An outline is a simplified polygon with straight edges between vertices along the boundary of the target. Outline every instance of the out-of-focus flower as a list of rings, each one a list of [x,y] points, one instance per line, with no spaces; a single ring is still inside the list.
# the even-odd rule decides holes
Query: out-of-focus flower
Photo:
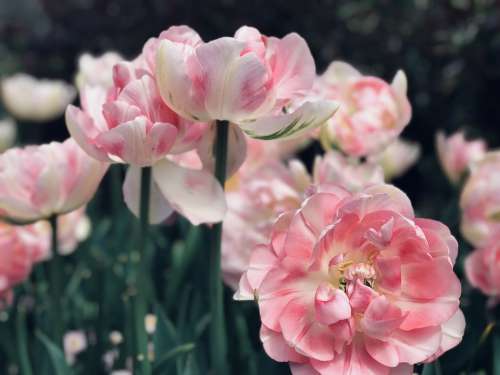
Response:
[[[104,353],[102,360],[103,360],[106,370],[110,371],[113,367],[115,362],[119,357],[119,352],[117,349],[113,349]]]
[[[312,88],[315,76],[315,63],[306,42],[296,33],[289,34],[281,39],[262,35],[257,29],[245,26],[240,28],[233,37],[224,37],[205,43],[195,31],[185,26],[175,26],[161,33],[158,38],[150,41],[145,53],[146,61],[153,61],[156,53],[156,76],[161,96],[173,110],[185,117],[198,121],[226,120],[237,125],[252,137],[265,139],[282,138],[296,136],[322,124],[333,115],[338,106],[335,102],[327,100],[317,100],[306,97]]]
[[[72,102],[76,95],[76,91],[73,86],[63,81],[57,80],[39,79],[23,73],[19,73],[10,77],[4,78],[1,83],[1,96],[6,109],[11,115],[20,120],[39,122],[44,122],[52,120],[60,116],[64,113],[66,106]]]
[[[482,160],[472,165],[471,169],[471,173],[465,184],[460,197],[460,206],[462,210],[461,231],[464,237],[470,242],[476,246],[482,246],[496,233],[500,232],[500,151],[486,153]]]
[[[352,191],[357,191],[367,186],[383,182],[383,172],[379,166],[347,159],[338,152],[331,151],[322,157],[316,157],[312,180],[303,164],[296,160],[291,160],[288,166],[272,159],[265,162],[260,162],[253,168],[243,166],[239,173],[226,183],[226,197],[228,205],[228,210],[223,227],[222,254],[222,269],[224,281],[235,290],[242,273],[248,268],[251,253],[256,245],[266,242],[271,232],[272,226],[280,214],[286,211],[299,208],[304,196],[315,189],[314,185],[331,181]],[[250,159],[245,163],[251,163]]]
[[[340,105],[338,112],[328,121],[328,125],[322,129],[323,141],[329,144],[333,143],[349,155],[358,156],[363,156],[379,152],[398,137],[411,118],[411,107],[407,97],[407,80],[403,70],[398,72],[390,85],[378,77],[365,76],[347,63],[334,61],[330,65],[324,74],[318,78],[316,89],[320,96],[338,101]]]
[[[496,234],[490,239],[487,244],[475,250],[466,258],[465,267],[467,278],[472,286],[479,289],[485,294],[497,301],[500,297],[500,235]]]
[[[398,138],[388,146],[380,153],[372,155],[368,158],[370,162],[379,164],[383,169],[386,182],[402,175],[416,163],[420,156],[420,145],[417,143],[408,141]]]
[[[63,340],[63,344],[66,360],[70,365],[74,364],[77,355],[83,351],[87,348],[87,339],[85,333],[82,331],[69,331],[64,335]]]
[[[314,163],[313,175],[315,184],[330,183],[334,183],[341,186],[350,191],[358,191],[365,187],[370,185],[384,182],[384,174],[382,169],[378,164],[367,162],[362,163],[355,159],[348,158],[336,151],[332,150],[321,156],[317,156]]]
[[[276,361],[290,362],[292,374],[361,374],[386,375],[391,373],[411,374],[414,364],[432,360],[461,341],[465,325],[464,317],[459,308],[460,282],[453,271],[458,245],[446,226],[433,220],[415,218],[410,201],[404,193],[391,185],[374,185],[354,194],[333,185],[323,185],[303,202],[300,208],[282,214],[274,225],[268,244],[255,247],[247,272],[243,275],[235,298],[258,300],[262,323],[261,340],[268,355]]]
[[[63,215],[58,215],[58,253],[61,255],[67,255],[73,252],[79,243],[87,239],[91,230],[91,221],[85,213],[85,207],[80,208]],[[40,234],[42,236],[46,236],[50,242],[52,230],[50,223],[45,220],[37,222],[33,225]],[[47,258],[51,256],[51,254],[47,252]]]
[[[31,222],[70,212],[87,203],[93,196],[102,178],[108,167],[107,163],[97,161],[87,155],[71,138],[62,143],[54,142],[45,145],[11,149],[0,155],[0,215],[12,220],[22,222]]]
[[[438,132],[436,136],[436,147],[440,163],[442,168],[451,182],[454,183],[458,183],[460,179],[468,170],[471,165],[483,158],[487,150],[486,142],[482,140],[467,141],[463,132],[457,132],[448,137],[447,138],[443,132]]]
[[[156,315],[152,314],[147,314],[145,317],[145,328],[147,333],[151,335],[155,333],[156,329],[157,322],[157,318]]]
[[[88,53],[85,53],[80,56],[78,60],[78,71],[75,78],[75,84],[79,90],[83,89],[86,85],[95,86],[100,86],[104,88],[110,88],[113,84],[113,69],[114,65],[124,60],[122,56],[115,52],[107,52],[99,56],[94,56]]]
[[[11,297],[11,291],[14,286],[27,278],[34,264],[44,258],[49,250],[50,240],[47,236],[40,236],[40,233],[32,226],[16,226],[0,222],[0,300],[9,300]]]
[[[0,153],[1,153],[13,146],[15,142],[17,133],[17,127],[15,121],[10,118],[5,118],[0,121]]]
[[[109,336],[109,339],[112,344],[116,346],[121,344],[123,341],[123,335],[118,331],[112,331]]]
[[[116,370],[111,372],[111,375],[132,375],[132,372],[128,370]]]
[[[66,121],[69,132],[79,145],[91,156],[99,160],[111,162],[121,162],[130,164],[123,187],[126,204],[136,216],[139,212],[139,199],[141,167],[152,166],[151,198],[150,203],[150,223],[159,223],[166,219],[174,210],[182,214],[195,224],[220,221],[224,215],[226,207],[222,188],[211,173],[204,170],[181,167],[174,159],[183,158],[186,153],[196,148],[201,138],[207,129],[207,124],[183,119],[170,109],[161,99],[154,79],[144,65],[144,59],[142,55],[133,62],[122,62],[114,66],[114,87],[107,92],[100,86],[86,86],[81,93],[82,110],[70,105],[66,112]]]

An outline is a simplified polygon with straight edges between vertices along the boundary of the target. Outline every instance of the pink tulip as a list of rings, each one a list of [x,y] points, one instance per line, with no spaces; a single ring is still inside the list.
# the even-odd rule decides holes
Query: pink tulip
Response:
[[[500,231],[500,151],[486,153],[483,159],[472,166],[470,175],[465,184],[460,197],[460,206],[462,211],[461,230],[464,237],[475,246],[480,246],[485,245],[492,236]]]
[[[330,65],[325,73],[318,78],[316,90],[321,96],[338,101],[340,105],[338,113],[330,119],[327,126],[322,133],[327,142],[335,144],[349,155],[362,156],[379,152],[390,143],[395,140],[411,119],[411,107],[407,97],[407,80],[403,71],[398,71],[391,84],[387,83],[380,78],[363,75],[347,63],[334,61]]]
[[[373,163],[379,164],[382,168],[384,172],[385,180],[389,181],[402,175],[416,163],[420,156],[420,145],[416,143],[407,141],[400,138],[398,138],[389,145],[381,152],[370,156],[368,160]]]
[[[46,256],[50,246],[50,239],[46,236],[41,236],[34,226],[15,226],[0,222],[0,258],[2,261],[0,263],[0,301],[10,302],[12,298],[12,288],[16,285],[22,282],[28,277],[35,262],[39,261]]]
[[[457,132],[448,137],[447,138],[443,132],[438,132],[436,136],[436,146],[440,163],[442,168],[451,182],[454,183],[458,183],[460,179],[469,168],[471,164],[480,160],[483,158],[487,150],[487,146],[484,140],[467,141],[463,132]]]
[[[106,163],[99,162],[87,156],[71,138],[62,143],[54,142],[45,145],[11,149],[0,155],[0,215],[19,222],[31,222],[70,212],[86,204],[93,196],[102,178],[108,167]]]
[[[465,267],[467,278],[472,286],[479,289],[485,294],[489,296],[494,300],[498,300],[500,297],[500,236],[496,235],[490,239],[487,244],[475,250],[466,258]]]
[[[465,321],[459,308],[460,282],[453,271],[458,245],[446,226],[433,220],[415,218],[410,201],[404,193],[391,185],[373,185],[355,194],[334,185],[323,185],[303,202],[300,208],[283,213],[274,224],[267,244],[257,246],[253,251],[248,269],[242,277],[235,298],[242,300],[257,300],[262,321],[261,340],[268,355],[277,361],[290,362],[292,373],[317,375],[336,374],[411,374],[414,364],[430,360],[459,343],[463,335]]]
[[[290,161],[288,167],[277,161],[271,160],[261,161],[258,154],[255,160],[248,158],[238,174],[228,181],[226,185],[226,194],[228,209],[223,228],[222,257],[222,269],[225,282],[235,290],[241,276],[248,267],[252,251],[259,243],[264,243],[269,236],[276,218],[283,212],[299,208],[304,197],[315,189],[314,185],[330,182],[334,182],[352,191],[356,191],[370,185],[383,182],[383,173],[381,168],[376,165],[364,164],[349,160],[336,151],[331,151],[324,156],[316,158],[312,179],[301,162],[294,160]],[[265,155],[267,147],[276,141],[263,143],[262,148]],[[267,152],[274,152],[276,146]]]
[[[78,59],[78,71],[75,78],[76,85],[80,91],[82,89],[87,85],[94,86],[100,86],[104,88],[109,88],[113,86],[113,66],[119,62],[124,60],[122,56],[115,52],[107,52],[99,56],[94,56],[88,53],[82,54]]]
[[[281,39],[262,35],[257,29],[245,26],[239,29],[233,37],[225,37],[204,43],[196,32],[185,26],[172,27],[160,34],[159,38],[151,41],[144,55],[150,69],[155,65],[158,84],[161,95],[165,101],[173,110],[185,117],[197,121],[226,120],[236,124],[252,137],[267,139],[297,136],[311,128],[321,125],[335,112],[337,106],[333,101],[319,100],[311,100],[308,96],[313,85],[315,74],[315,65],[307,44],[299,35],[292,33]]]

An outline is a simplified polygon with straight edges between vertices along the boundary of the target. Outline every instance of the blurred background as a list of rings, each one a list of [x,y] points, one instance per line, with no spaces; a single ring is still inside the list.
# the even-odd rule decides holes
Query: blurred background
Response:
[[[458,193],[451,188],[439,167],[435,151],[435,134],[439,128],[449,133],[462,128],[472,138],[483,137],[491,148],[500,147],[500,1],[490,0],[309,0],[203,0],[0,0],[0,75],[5,76],[18,72],[25,72],[42,78],[59,78],[73,83],[79,55],[86,51],[98,55],[111,49],[128,58],[136,57],[146,40],[172,25],[186,24],[197,30],[205,40],[231,34],[242,25],[256,26],[263,34],[281,36],[295,30],[306,39],[316,60],[318,73],[322,72],[332,60],[345,60],[366,74],[372,74],[390,81],[398,69],[403,69],[409,78],[409,97],[413,107],[413,118],[402,136],[420,143],[423,153],[418,164],[394,183],[410,196],[419,215],[444,220],[458,236],[459,213],[454,198],[448,208],[445,203]],[[470,321],[464,344],[447,355],[457,358],[474,350],[484,326],[482,301],[478,302],[478,321]],[[63,117],[43,125],[40,135],[44,141],[61,140],[68,137]],[[314,155],[322,150],[319,145],[312,145],[300,155],[310,166]],[[98,224],[92,242],[87,245],[90,250],[105,237]],[[258,347],[257,318],[249,325],[254,347]],[[454,368],[464,366],[458,361],[448,361],[443,374],[454,374]],[[287,373],[287,366],[274,365],[263,356],[272,370]],[[466,295],[462,301],[466,308],[475,305]],[[244,310],[247,316],[257,312]],[[474,360],[480,364],[484,356]],[[158,239],[160,246],[169,246]]]

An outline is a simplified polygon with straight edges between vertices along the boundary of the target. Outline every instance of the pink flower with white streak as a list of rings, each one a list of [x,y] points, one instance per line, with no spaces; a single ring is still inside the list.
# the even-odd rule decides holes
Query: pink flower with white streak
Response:
[[[411,117],[411,107],[407,97],[407,80],[403,70],[398,72],[390,85],[378,77],[365,76],[348,64],[340,61],[333,61],[324,74],[318,78],[316,90],[321,96],[338,101],[340,105],[338,113],[330,119],[322,134],[327,143],[334,143],[346,153],[355,156],[363,156],[379,152],[390,143],[395,140],[409,122]]]
[[[315,64],[306,42],[297,33],[291,33],[280,39],[262,35],[257,29],[245,26],[237,30],[234,37],[224,37],[205,43],[196,32],[185,26],[175,26],[161,33],[158,39],[150,41],[145,57],[150,66],[153,59],[155,46],[158,46],[156,57],[156,75],[161,96],[172,109],[184,117],[197,121],[225,120],[238,125],[241,129],[254,138],[270,139],[297,136],[309,129],[323,124],[335,112],[337,105],[333,101],[308,98],[315,76]]]
[[[68,213],[86,204],[93,196],[100,182],[108,167],[107,163],[100,162],[88,156],[71,138],[62,143],[53,142],[49,144],[11,149],[0,155],[0,215],[9,219],[25,223],[46,219],[52,216]]]
[[[130,164],[123,188],[126,202],[133,213],[138,216],[141,167],[152,166],[151,198],[150,203],[150,222],[157,223],[162,222],[175,210],[187,217],[193,224],[221,221],[226,208],[222,188],[211,174],[205,170],[182,167],[172,159],[196,148],[207,130],[207,124],[184,119],[171,110],[161,98],[153,73],[155,69],[154,62],[148,59],[151,40],[144,47],[145,52],[131,62],[122,62],[114,66],[113,71],[114,86],[107,91],[97,86],[85,86],[81,93],[82,110],[70,105],[66,112],[66,122],[70,134],[89,155],[99,160]],[[208,205],[212,209],[200,210],[199,207]]]
[[[486,244],[495,234],[500,232],[500,151],[486,153],[482,160],[472,165],[470,176],[466,181],[460,197],[460,207],[462,211],[461,227],[461,231],[464,237],[471,243],[476,246],[481,246]]]
[[[408,141],[398,138],[388,146],[381,152],[370,156],[368,160],[373,163],[379,164],[382,168],[384,172],[385,181],[389,181],[402,175],[416,163],[420,156],[421,151],[418,143]]]
[[[460,179],[472,164],[482,159],[486,153],[487,149],[487,146],[484,140],[467,141],[463,132],[457,132],[448,137],[447,138],[443,132],[438,132],[436,136],[436,146],[440,163],[442,168],[451,182],[454,183],[458,183]]]
[[[471,285],[479,289],[485,294],[492,297],[492,301],[497,301],[500,297],[500,235],[496,235],[489,240],[487,244],[475,250],[466,258],[465,265],[466,276]]]
[[[80,90],[87,86],[100,86],[104,88],[109,88],[113,86],[113,69],[114,65],[124,60],[122,56],[115,52],[110,51],[98,56],[94,56],[88,53],[82,54],[78,59],[78,71],[75,78],[75,82],[78,89]]]
[[[293,375],[367,374],[376,375],[411,374],[414,364],[431,360],[459,343],[463,335],[465,321],[459,307],[460,283],[453,271],[458,245],[446,226],[433,220],[415,218],[410,201],[404,193],[391,185],[374,185],[354,194],[333,185],[323,185],[303,202],[300,208],[283,213],[274,225],[268,243],[255,247],[247,272],[242,276],[236,299],[257,300],[262,322],[261,337],[266,353],[277,361],[289,362]]]

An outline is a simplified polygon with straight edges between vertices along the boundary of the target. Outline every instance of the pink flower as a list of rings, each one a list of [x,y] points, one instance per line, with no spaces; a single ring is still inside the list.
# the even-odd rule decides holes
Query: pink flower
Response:
[[[0,258],[2,261],[0,263],[0,300],[10,302],[12,295],[12,288],[16,285],[22,282],[28,277],[35,262],[40,261],[47,253],[50,246],[50,239],[46,236],[41,236],[34,226],[16,226],[0,222]]]
[[[329,143],[334,143],[349,155],[362,156],[379,152],[396,138],[410,121],[411,115],[411,107],[407,97],[407,80],[404,72],[398,71],[391,84],[387,83],[380,78],[363,75],[347,63],[334,61],[330,65],[325,73],[319,77],[316,90],[321,96],[338,101],[340,105],[338,113],[329,120],[327,127],[323,130],[323,135]]]
[[[471,164],[480,160],[483,158],[487,150],[487,145],[483,140],[467,141],[463,132],[457,132],[448,137],[447,138],[443,132],[438,132],[436,136],[436,146],[440,163],[442,168],[451,182],[454,183],[458,183],[463,174],[468,171]]]
[[[268,243],[255,247],[247,271],[242,277],[236,299],[257,299],[262,322],[261,339],[267,354],[277,361],[290,362],[292,374],[384,374],[411,374],[414,364],[432,359],[459,343],[463,334],[465,322],[459,309],[460,283],[453,271],[458,245],[446,226],[433,220],[415,218],[410,201],[404,193],[391,185],[374,185],[354,194],[334,185],[323,185],[303,202],[300,208],[283,213],[274,225]]]
[[[66,360],[68,364],[73,365],[75,362],[77,355],[83,351],[87,348],[87,338],[84,331],[67,331],[63,338],[63,344]]]
[[[460,197],[460,206],[462,211],[461,230],[464,237],[475,246],[482,246],[496,233],[500,232],[500,151],[486,153],[483,159],[472,166],[470,175],[465,184]]]
[[[420,156],[420,145],[416,143],[407,141],[400,138],[398,138],[388,146],[381,152],[370,156],[368,160],[373,163],[379,164],[382,168],[384,172],[385,181],[389,181],[402,175],[416,163]]]
[[[86,204],[93,196],[102,178],[108,167],[107,163],[103,163],[88,157],[71,138],[62,143],[54,142],[45,145],[11,149],[0,155],[0,215],[19,222],[31,222],[70,212]]]
[[[500,236],[495,235],[487,244],[475,250],[466,258],[465,267],[467,278],[472,286],[479,289],[485,294],[496,299],[500,298]]]
[[[292,33],[281,39],[262,35],[257,29],[245,26],[239,29],[233,37],[225,37],[204,43],[196,32],[185,26],[172,27],[160,34],[159,39],[148,42],[152,47],[144,54],[150,67],[155,54],[154,47],[158,45],[156,56],[156,75],[161,96],[173,110],[185,117],[197,121],[226,120],[236,124],[249,135],[255,138],[269,139],[297,136],[309,129],[323,124],[335,111],[337,106],[333,101],[311,100],[307,97],[313,85],[315,74],[315,65],[307,44],[299,35]]]
[[[100,86],[104,88],[109,88],[113,86],[113,66],[119,62],[124,60],[122,56],[115,52],[107,52],[99,56],[94,56],[88,53],[82,54],[78,59],[78,71],[75,78],[75,83],[79,90],[83,89],[86,85],[95,86]]]

